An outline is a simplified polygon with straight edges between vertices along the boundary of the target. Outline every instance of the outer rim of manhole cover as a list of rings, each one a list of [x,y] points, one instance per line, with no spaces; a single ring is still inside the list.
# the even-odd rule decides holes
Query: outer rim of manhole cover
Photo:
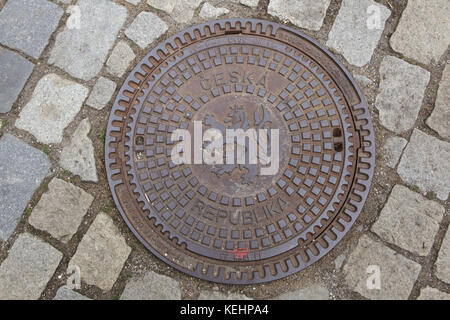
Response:
[[[356,83],[342,64],[315,40],[292,28],[270,21],[242,18],[233,18],[206,22],[186,29],[163,41],[141,60],[126,79],[117,96],[109,117],[105,145],[105,163],[109,185],[116,205],[127,225],[146,248],[163,261],[188,275],[215,282],[233,284],[262,283],[282,278],[302,270],[321,258],[340,242],[359,216],[368,194],[374,170],[375,143],[373,126],[365,99]],[[173,166],[160,157],[157,162],[149,159],[159,153],[168,157],[166,146],[174,143],[166,139],[175,127],[168,124],[170,114],[180,128],[189,121],[202,112],[201,103],[208,106],[205,110],[218,110],[206,102],[214,100],[214,106],[230,104],[229,91],[234,91],[233,101],[246,102],[243,113],[253,113],[255,125],[258,117],[249,101],[269,101],[273,106],[267,108],[274,122],[279,118],[286,126],[286,159],[273,182],[253,194],[242,186],[243,197],[232,195],[226,185],[232,178],[233,170],[223,184],[215,182],[207,170],[198,170],[192,165]],[[198,72],[205,79],[208,68],[222,68],[226,64],[242,64],[244,70],[269,73],[269,84],[264,80],[255,84],[247,81],[223,83],[190,85]],[[210,224],[204,219],[208,214],[216,220]],[[246,212],[253,212],[252,219],[244,220]],[[200,85],[206,93],[194,95]],[[183,102],[180,109],[174,110],[174,103]],[[167,113],[166,118],[151,115]],[[171,177],[181,181],[177,186]],[[220,212],[224,213],[223,220],[219,220]],[[238,216],[237,224],[231,221]]]

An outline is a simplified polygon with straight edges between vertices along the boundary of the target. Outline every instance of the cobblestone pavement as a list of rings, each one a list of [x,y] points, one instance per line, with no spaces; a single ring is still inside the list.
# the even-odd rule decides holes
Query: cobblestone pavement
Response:
[[[448,65],[450,36],[450,1],[444,0],[208,0],[0,0],[0,299],[336,299],[450,299],[450,233],[449,229],[450,155],[450,69]],[[367,99],[375,127],[377,150],[375,174],[370,193],[361,216],[344,240],[324,258],[302,272],[272,283],[244,286],[219,285],[199,280],[177,272],[150,254],[125,225],[113,203],[106,179],[103,147],[107,118],[114,97],[131,68],[161,40],[191,25],[210,19],[236,16],[261,18],[284,23],[309,35],[336,54],[357,80]],[[380,289],[366,286],[374,265],[380,268]],[[81,272],[81,287],[72,290],[66,284],[76,285],[77,266]]]

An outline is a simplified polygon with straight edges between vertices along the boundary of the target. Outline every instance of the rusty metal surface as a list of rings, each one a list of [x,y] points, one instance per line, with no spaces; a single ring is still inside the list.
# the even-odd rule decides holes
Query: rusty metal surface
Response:
[[[126,80],[117,97],[109,118],[105,147],[105,159],[109,184],[116,204],[124,220],[141,242],[154,254],[167,263],[185,273],[214,282],[238,284],[260,283],[281,278],[304,269],[325,255],[343,238],[357,218],[367,197],[373,173],[375,148],[372,124],[365,100],[349,73],[330,53],[313,40],[297,31],[279,24],[260,20],[236,18],[209,22],[186,29],[170,38],[151,51],[135,68]],[[192,131],[194,120],[202,121],[206,127],[235,128],[276,128],[280,130],[280,168],[275,176],[260,176],[256,174],[257,165],[176,165],[171,162],[170,152],[174,145],[169,136],[177,127]]]

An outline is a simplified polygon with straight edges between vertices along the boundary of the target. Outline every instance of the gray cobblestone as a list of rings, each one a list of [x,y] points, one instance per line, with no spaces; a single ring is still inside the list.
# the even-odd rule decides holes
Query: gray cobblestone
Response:
[[[356,74],[355,76],[354,74],[354,78],[360,86],[361,87],[368,87],[374,83],[371,79],[365,76]]]
[[[437,289],[429,287],[424,287],[426,288],[421,289],[420,294],[417,300],[450,300],[450,294],[440,291]]]
[[[327,46],[331,47],[343,54],[347,61],[356,66],[361,67],[369,63],[376,47],[383,32],[385,23],[391,12],[383,5],[379,4],[372,0],[361,0],[357,1],[349,0],[343,0],[339,13],[328,36]],[[380,15],[375,19],[374,14]]]
[[[132,249],[126,243],[120,232],[114,224],[111,218],[103,213],[99,213],[80,243],[75,254],[70,261],[68,266],[75,265],[81,268],[81,280],[88,284],[96,286],[105,291],[109,291],[116,281]]]
[[[348,286],[353,290],[368,298],[377,300],[382,299],[392,300],[401,299],[407,299],[420,272],[421,266],[417,263],[404,257],[382,244],[374,241],[364,235],[360,239],[357,247],[351,255],[344,267],[345,280]],[[367,271],[369,266],[378,266],[380,269],[380,289],[369,289],[367,286],[367,281],[370,275]]]
[[[430,79],[430,73],[422,68],[410,64],[402,60],[392,56],[386,56],[383,60],[380,67],[380,81],[379,93],[376,99],[375,105],[379,112],[379,117],[382,125],[393,132],[400,133],[410,129],[414,126],[416,120],[423,100],[426,87]]]
[[[19,55],[9,50],[0,48],[0,75],[1,73],[0,82],[0,113],[5,113],[10,111],[13,105],[23,88],[35,65]]]
[[[36,189],[40,186],[50,167],[50,161],[44,153],[26,144],[12,135],[6,134],[0,140],[0,239],[5,241],[11,235],[15,228],[19,219]]]
[[[229,10],[225,8],[217,7],[215,7],[210,4],[206,2],[202,7],[200,12],[199,15],[201,18],[208,19],[218,17],[225,14],[229,13]]]
[[[39,298],[47,283],[53,275],[63,256],[61,252],[34,236],[24,233],[19,236],[13,245],[6,259],[0,266],[0,300],[11,299],[13,300],[20,299],[30,300]]]
[[[268,7],[268,13],[284,21],[288,21],[299,27],[312,30],[320,30],[323,23],[330,0],[271,0]]]
[[[166,276],[158,274],[152,271],[147,271],[144,275],[133,278],[127,284],[121,296],[120,300],[181,300],[181,290],[180,285],[177,281]]]
[[[20,50],[34,58],[39,58],[42,52],[47,45],[50,37],[56,28],[63,14],[63,10],[57,5],[45,0],[9,0],[0,13],[0,43],[11,48]]]
[[[450,63],[447,63],[446,67],[443,73],[440,83],[438,91],[434,109],[430,117],[426,121],[427,125],[438,133],[441,137],[445,138],[450,139],[450,109],[449,105],[450,97]]]
[[[164,34],[168,29],[167,24],[156,15],[150,12],[141,12],[132,23],[125,32],[125,35],[143,49],[144,49],[155,40]]]
[[[239,0],[239,3],[246,6],[253,8],[256,8],[258,6],[259,0]]]
[[[100,77],[97,81],[89,97],[86,102],[86,104],[95,109],[100,110],[104,108],[108,104],[112,97],[117,87],[116,83],[104,77]]]
[[[305,288],[304,288],[283,294],[278,297],[279,300],[328,300],[329,298],[329,293],[328,289],[320,285],[312,285],[312,286]]]
[[[70,29],[67,27],[57,35],[56,42],[51,52],[49,63],[54,65],[64,70],[74,77],[85,80],[89,80],[96,76],[101,69],[109,51],[113,46],[115,39],[127,16],[127,11],[124,7],[107,0],[79,0],[76,5],[80,8],[81,18],[80,29]]]
[[[139,4],[141,0],[126,0],[126,2],[130,3],[134,5],[135,5]]]
[[[156,9],[161,10],[169,14],[171,14],[173,11],[176,5],[176,3],[175,1],[157,0],[147,0],[147,4]]]
[[[63,131],[69,124],[80,110],[82,105],[88,94],[88,89],[81,85],[69,80],[63,78],[55,74],[49,74],[40,79],[34,91],[31,99],[21,112],[15,125],[20,129],[28,131],[32,134],[41,142],[45,144],[54,143],[59,143],[62,141]]]
[[[80,224],[82,219],[87,212],[94,198],[82,189],[60,179],[54,178],[48,185],[49,190],[43,194],[37,205],[34,208],[29,219],[29,223],[37,229],[43,230],[48,232],[55,238],[65,243],[69,241],[76,232]]]
[[[450,2],[447,0],[409,0],[394,34],[391,36],[390,43],[394,50],[401,53],[407,57],[414,59],[425,64],[429,64],[433,62],[437,62],[446,50],[450,42],[450,23],[448,17],[450,10]]]
[[[60,288],[59,288],[53,300],[92,300],[68,288],[64,286]]]
[[[74,174],[80,176],[82,180],[89,181],[98,182],[98,178],[96,169],[93,144],[88,135],[91,129],[91,125],[88,118],[85,118],[80,124],[75,131],[71,140],[70,143],[63,148],[59,162],[62,168],[70,171]]]
[[[448,229],[440,249],[437,260],[436,261],[436,276],[442,280],[450,284],[450,229]]]
[[[131,47],[124,41],[120,41],[113,50],[106,64],[107,70],[109,73],[118,77],[122,77],[132,61],[135,59],[135,55]]]
[[[410,190],[404,186],[396,185],[393,189],[386,204],[381,212],[377,222],[373,225],[372,230],[376,233],[383,239],[400,247],[422,256],[428,255],[434,242],[434,239],[439,229],[439,225],[446,210],[440,204],[434,201],[428,200],[419,194]]]
[[[417,186],[422,190],[426,192],[435,192],[438,198],[442,200],[446,200],[450,191],[450,165],[450,143],[442,141],[438,139],[428,135],[417,129],[414,129],[413,133],[400,161],[397,171],[401,178],[410,185]]]
[[[388,139],[382,149],[383,153],[382,153],[384,161],[386,162],[387,166],[394,169],[400,159],[403,150],[407,144],[408,141],[406,139],[399,137],[395,136]]]
[[[203,0],[185,0],[177,2],[176,1],[156,0],[147,0],[147,3],[151,6],[157,9],[164,11],[169,14],[170,14],[172,18],[176,21],[180,23],[186,23],[192,20],[195,10],[199,7]]]

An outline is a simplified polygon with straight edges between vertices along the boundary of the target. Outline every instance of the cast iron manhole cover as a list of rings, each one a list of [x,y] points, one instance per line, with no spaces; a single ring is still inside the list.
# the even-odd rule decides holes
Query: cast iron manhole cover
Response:
[[[260,20],[236,18],[209,22],[189,28],[164,41],[147,55],[135,68],[126,80],[117,97],[108,122],[105,152],[106,166],[109,183],[116,204],[123,218],[137,237],[153,254],[182,272],[214,282],[241,284],[266,282],[298,272],[324,256],[343,238],[357,218],[367,197],[373,173],[375,148],[372,123],[364,97],[348,72],[329,52],[312,39],[295,30],[279,24]],[[226,140],[225,134],[238,131],[265,133],[266,140],[257,138],[257,157],[250,163],[250,139],[228,144],[244,152],[245,161],[225,162],[227,155],[233,160],[234,154],[219,149]],[[204,135],[209,128],[223,134],[223,142],[218,141],[210,155],[224,159],[224,164],[198,163],[199,155],[213,143],[203,142],[197,150],[195,139],[199,133],[198,127]],[[178,155],[188,160],[188,141],[174,138],[173,134],[183,130],[192,134],[191,163],[178,163],[172,156],[174,146],[185,146]],[[277,164],[273,156],[278,150],[279,157]]]

